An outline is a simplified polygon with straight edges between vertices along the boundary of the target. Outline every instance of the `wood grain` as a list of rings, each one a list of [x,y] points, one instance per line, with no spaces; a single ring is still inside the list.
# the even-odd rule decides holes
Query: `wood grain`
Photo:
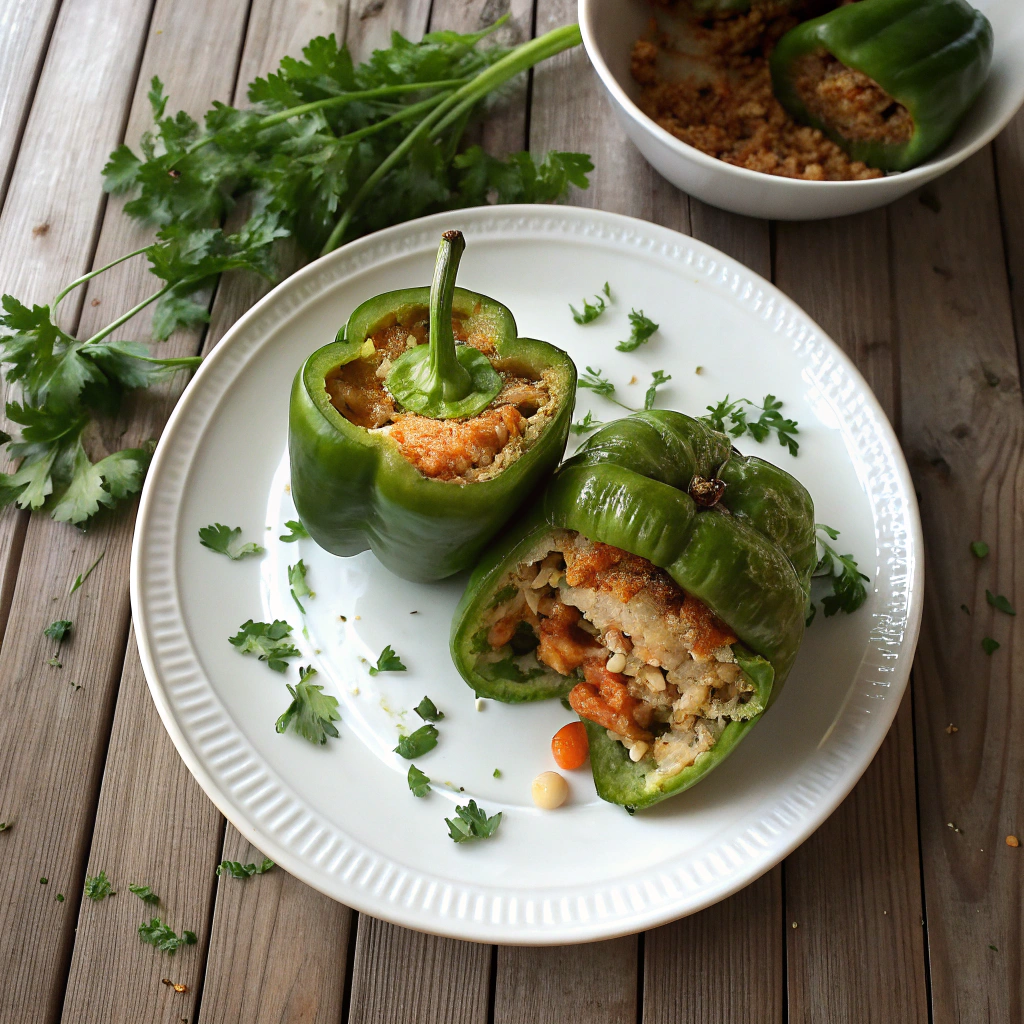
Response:
[[[0,10],[0,209],[3,203],[21,138],[50,39],[60,0],[8,0]]]
[[[421,934],[361,914],[358,923],[348,1024],[421,1024],[428,1021],[442,1021],[446,1024],[486,1024],[488,1017],[488,998],[492,947]]]
[[[914,743],[909,691],[890,734],[855,790],[825,824],[785,863],[786,921],[800,926],[786,931],[790,1021],[858,1022],[871,1018],[925,1023],[928,1016],[914,766]],[[797,301],[851,356],[872,387],[890,418],[898,425],[898,366],[893,331],[887,214],[882,210],[841,220],[801,224],[779,223],[776,228],[775,271],[777,284]]]
[[[920,826],[933,1017],[935,1024],[1020,1020],[1022,1014],[1021,851],[1005,846],[1004,836],[1024,832],[1024,751],[1019,740],[1024,723],[1024,679],[1018,667],[1024,642],[1021,621],[987,606],[984,590],[1007,596],[1019,608],[1024,601],[1024,414],[990,148],[986,149],[930,187],[934,200],[928,207],[912,196],[891,207],[895,309],[899,325],[903,444],[920,497],[929,578],[914,680]],[[983,561],[972,557],[968,545],[979,538],[988,541],[992,551]],[[1002,645],[993,655],[984,654],[980,641],[987,635]]]
[[[1024,299],[1024,194],[1018,184],[1024,179],[1024,111],[1020,111],[1011,121],[1006,128],[996,139],[993,146],[995,157],[999,205],[1015,331],[1018,350],[1018,361],[1024,364]]]

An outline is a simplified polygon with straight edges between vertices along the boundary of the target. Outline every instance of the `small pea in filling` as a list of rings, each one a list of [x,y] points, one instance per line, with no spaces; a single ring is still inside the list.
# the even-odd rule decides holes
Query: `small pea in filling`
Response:
[[[485,677],[525,683],[552,673],[575,681],[568,698],[577,714],[602,726],[629,750],[630,758],[648,768],[648,779],[671,778],[711,750],[729,722],[748,719],[764,710],[753,685],[737,663],[732,647],[737,638],[703,603],[683,591],[667,573],[646,560],[609,545],[593,542],[574,531],[554,531],[501,582],[487,619],[474,640],[479,657],[475,667]]]

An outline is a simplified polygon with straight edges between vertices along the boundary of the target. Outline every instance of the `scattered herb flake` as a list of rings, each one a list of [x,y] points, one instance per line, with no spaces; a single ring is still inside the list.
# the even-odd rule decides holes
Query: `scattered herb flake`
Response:
[[[799,432],[797,421],[783,417],[780,411],[784,404],[768,393],[760,406],[747,399],[730,400],[728,395],[715,405],[707,406],[708,414],[701,418],[715,429],[737,437],[748,434],[758,442],[763,442],[774,430],[781,445],[788,448],[791,455],[796,456],[800,447],[794,436]],[[762,412],[756,420],[750,420],[745,406]]]
[[[139,926],[138,933],[142,941],[153,946],[159,950],[174,955],[180,947],[195,944],[197,940],[196,933],[185,929],[180,937],[157,917],[153,917],[150,921]]]
[[[588,434],[600,429],[606,425],[604,422],[598,421],[593,417],[592,413],[588,411],[582,420],[572,424],[571,429],[573,433],[579,435]]]
[[[420,703],[415,709],[420,718],[427,722],[436,722],[442,720],[445,716],[443,712],[438,711],[433,701],[429,697],[424,696]]]
[[[833,592],[822,599],[822,605],[826,618],[840,612],[851,614],[864,604],[868,593],[863,583],[869,582],[869,577],[860,572],[858,564],[851,554],[841,554],[822,537],[824,533],[830,541],[839,538],[839,531],[824,524],[816,524],[818,546],[822,553],[813,574],[814,578],[827,579],[831,584]],[[808,600],[807,626],[813,621],[817,607]]]
[[[408,787],[415,797],[425,797],[431,790],[429,777],[414,765],[410,765],[407,777]]]
[[[108,896],[117,895],[104,871],[101,870],[97,876],[87,876],[84,885],[84,895],[95,902],[101,901]]]
[[[982,648],[987,655],[991,655],[1001,647],[1000,643],[992,638],[990,637],[984,637],[981,642]]]
[[[79,574],[75,579],[69,591],[69,597],[75,593],[84,583],[102,560],[105,554],[104,550],[92,564],[83,574]]]
[[[63,903],[65,900],[65,895],[59,893],[54,896],[56,902]]]
[[[241,543],[242,527],[231,528],[223,524],[215,523],[199,529],[198,533],[201,544],[214,551],[225,555],[233,560],[238,560],[247,556],[263,554],[266,550],[260,545],[253,542]]]
[[[424,754],[436,747],[439,734],[437,728],[432,724],[427,723],[408,735],[400,737],[399,742],[394,751],[404,758],[411,760]]]
[[[666,384],[672,379],[671,375],[661,370],[655,370],[652,375],[652,381],[645,394],[644,407],[645,410],[653,409],[658,388]]]
[[[52,656],[47,662],[50,667],[59,668],[63,668],[62,664],[56,656]]]
[[[969,615],[971,614],[970,611],[969,607],[965,604],[961,604],[960,609],[964,612]]]
[[[306,577],[308,570],[301,558],[296,564],[288,566],[288,577],[291,589],[291,595],[301,613],[305,615],[305,609],[301,602],[300,597],[314,598],[316,594],[309,587]]]
[[[238,861],[225,860],[216,866],[216,875],[219,876],[225,873],[236,879],[244,879],[265,873],[276,865],[270,858],[265,857],[259,865],[253,863],[243,864]]]
[[[72,620],[56,620],[43,630],[45,636],[53,640],[59,644],[63,641],[72,628]]]
[[[449,827],[450,837],[456,843],[469,842],[491,838],[500,824],[503,811],[489,817],[487,813],[471,798],[467,806],[456,806],[456,819],[444,819]]]
[[[318,673],[310,666],[300,669],[300,681],[294,686],[286,684],[294,700],[277,720],[276,731],[283,734],[291,724],[298,734],[313,744],[325,745],[328,737],[338,738],[339,734],[333,722],[340,720],[339,703],[335,697],[323,693],[323,686],[307,681]]]
[[[279,536],[279,540],[286,543],[292,543],[311,537],[304,525],[299,520],[289,520],[284,523],[290,532]]]
[[[998,952],[997,948],[994,944],[990,944],[988,948],[991,950]]]
[[[1015,617],[1016,612],[1012,604],[1005,596],[999,595],[995,595],[990,591],[986,589],[986,599],[989,605],[1002,612]]]
[[[492,776],[495,778],[502,778],[502,772],[496,767],[493,771]]]
[[[591,323],[603,314],[607,308],[605,298],[611,299],[609,284],[606,282],[602,290],[604,297],[595,294],[595,300],[593,304],[584,299],[582,312],[577,310],[572,304],[569,305],[574,321],[578,324],[583,325]]]
[[[615,385],[605,377],[602,370],[588,366],[585,371],[578,379],[579,386],[593,391],[597,394],[614,401]]]
[[[970,544],[970,548],[973,555],[979,559],[983,559],[989,554],[990,548],[986,542],[982,541],[975,541]]]
[[[13,820],[9,821],[0,821],[0,832],[8,831],[13,828]]]
[[[160,897],[152,891],[148,885],[133,883],[129,885],[129,891],[136,895],[144,902],[151,905],[158,905],[160,902]]]
[[[256,622],[250,619],[244,623],[234,637],[229,638],[229,642],[243,654],[256,654],[261,661],[265,661],[272,670],[284,673],[288,669],[286,658],[299,657],[301,653],[288,638],[292,630],[291,625],[282,620],[276,620],[272,623]]]
[[[631,326],[631,333],[629,339],[618,343],[616,347],[618,351],[632,352],[648,341],[653,334],[659,329],[659,325],[645,316],[642,310],[638,311],[634,309],[628,314]]]
[[[390,645],[387,645],[383,650],[377,660],[376,666],[369,668],[370,675],[374,676],[382,672],[395,671],[393,672],[406,671],[407,669]]]

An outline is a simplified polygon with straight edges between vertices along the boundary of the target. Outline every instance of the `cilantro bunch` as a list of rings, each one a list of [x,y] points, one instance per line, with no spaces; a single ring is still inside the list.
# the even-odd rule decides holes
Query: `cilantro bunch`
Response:
[[[365,233],[432,212],[497,202],[547,202],[563,197],[571,183],[585,189],[592,164],[584,154],[550,152],[541,162],[522,152],[499,161],[477,147],[461,148],[464,131],[488,97],[518,73],[581,41],[578,25],[566,26],[513,49],[477,46],[502,20],[478,34],[431,33],[415,44],[394,33],[390,46],[357,66],[333,36],[312,39],[299,59],[285,57],[276,71],[250,83],[246,110],[215,102],[200,123],[181,110],[171,116],[162,83],[154,77],[149,94],[155,125],[142,136],[138,154],[125,144],[112,153],[103,173],[106,192],[130,194],[125,213],[157,230],[155,241],[73,281],[47,305],[29,307],[11,295],[3,295],[0,319],[0,362],[15,396],[6,405],[7,420],[21,428],[18,440],[0,432],[18,469],[0,475],[0,508],[13,502],[26,509],[47,509],[58,520],[78,524],[140,490],[152,446],[124,449],[94,459],[84,440],[93,421],[116,416],[125,394],[199,363],[199,358],[162,359],[138,342],[107,340],[112,333],[154,303],[152,335],[162,341],[179,328],[197,326],[210,318],[202,293],[225,271],[243,269],[274,279],[274,242],[291,235],[311,257]],[[58,306],[70,291],[125,260],[145,256],[157,281],[152,294],[88,339],[78,340],[58,325]],[[222,229],[225,217],[243,202],[248,215],[235,233]]]

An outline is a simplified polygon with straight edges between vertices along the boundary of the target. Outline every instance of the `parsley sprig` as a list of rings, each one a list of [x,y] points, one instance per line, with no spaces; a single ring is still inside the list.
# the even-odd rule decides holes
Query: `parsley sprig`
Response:
[[[130,892],[134,894],[144,902],[151,905],[159,905],[160,901],[160,897],[147,885],[133,883],[128,886]]]
[[[308,681],[318,673],[310,666],[300,668],[300,681],[294,686],[286,684],[293,700],[276,722],[276,732],[283,733],[290,727],[309,742],[320,745],[326,744],[328,737],[338,738],[339,734],[334,722],[340,720],[339,703],[335,697],[323,693],[323,686]]]
[[[265,873],[274,867],[275,863],[269,858],[264,857],[259,865],[253,863],[243,864],[238,861],[224,860],[217,865],[215,873],[218,877],[225,873],[236,879],[245,879],[257,875]]]
[[[594,321],[604,313],[607,307],[605,299],[611,300],[610,284],[606,281],[602,289],[603,294],[594,295],[594,304],[585,299],[582,303],[583,308],[580,312],[571,303],[569,307],[574,321],[580,325],[585,325]]]
[[[468,805],[456,807],[456,818],[444,820],[449,827],[450,838],[457,843],[469,842],[487,839],[493,836],[501,822],[503,812],[490,816],[476,804],[475,800],[470,799]]]
[[[308,569],[301,558],[296,564],[288,566],[288,575],[291,596],[302,614],[306,612],[299,598],[315,598],[315,592],[310,589],[307,580]]]
[[[426,722],[436,722],[442,720],[445,716],[444,712],[439,711],[433,701],[429,697],[424,696],[419,705],[414,709],[419,717]]]
[[[840,554],[829,542],[837,539],[841,532],[824,524],[816,524],[817,540],[820,557],[813,574],[814,578],[828,580],[831,584],[832,592],[821,599],[822,607],[826,618],[841,612],[852,614],[866,601],[867,591],[864,584],[871,579],[860,571],[858,564],[851,554]],[[806,625],[810,625],[816,615],[817,607],[809,598],[807,609]]]
[[[58,644],[62,643],[65,638],[72,629],[72,620],[56,620],[46,627],[43,632],[46,637],[53,640]]]
[[[116,895],[116,891],[112,887],[110,880],[106,876],[105,871],[101,870],[96,876],[87,876],[84,885],[84,895],[91,900],[98,903],[108,896]]]
[[[195,933],[185,929],[180,937],[167,925],[162,922],[160,918],[154,917],[147,923],[140,925],[138,932],[142,941],[173,956],[179,948],[197,943],[197,937]]]
[[[737,437],[748,434],[758,442],[763,442],[774,430],[781,445],[788,448],[791,455],[796,456],[800,447],[794,436],[799,432],[797,421],[783,417],[780,411],[784,403],[768,393],[760,406],[748,399],[740,398],[732,401],[728,395],[716,404],[707,406],[708,414],[702,418],[715,429]],[[761,410],[757,420],[750,420],[748,410]]]
[[[617,350],[627,352],[634,351],[649,340],[652,335],[659,329],[659,325],[645,316],[642,310],[633,309],[629,314],[629,319],[631,326],[631,333],[629,339],[619,342],[616,346]]]
[[[439,733],[435,725],[427,723],[408,735],[400,737],[399,742],[394,751],[404,758],[410,760],[423,755],[431,750],[437,745]]]
[[[289,532],[286,534],[279,535],[279,540],[285,543],[294,543],[301,539],[309,538],[310,535],[304,525],[298,520],[289,520],[284,523]]]
[[[369,672],[371,676],[375,676],[383,672],[390,672],[407,671],[407,667],[402,662],[400,658],[389,644],[380,653],[375,666],[370,667]]]
[[[289,639],[292,629],[291,625],[283,620],[276,620],[272,623],[254,621],[250,619],[245,622],[234,637],[229,638],[229,642],[243,654],[256,654],[260,661],[265,661],[272,670],[284,673],[289,665],[285,659],[301,656],[301,652]]]
[[[612,402],[628,412],[640,411],[622,402],[617,398],[615,385],[605,376],[602,370],[588,366],[585,373],[581,374],[578,381],[580,387],[590,390]],[[651,382],[645,394],[643,410],[653,410],[659,388],[671,381],[672,376],[662,370],[654,370],[652,374]],[[579,435],[592,432],[606,425],[606,423],[599,421],[588,411],[582,420],[573,424],[570,430]]]
[[[410,765],[407,777],[408,786],[413,795],[417,797],[424,797],[431,791],[430,778],[414,765]]]
[[[215,523],[199,529],[198,533],[201,545],[226,556],[233,560],[238,560],[247,556],[263,554],[266,549],[255,542],[241,543],[242,527],[232,528],[220,523]]]

